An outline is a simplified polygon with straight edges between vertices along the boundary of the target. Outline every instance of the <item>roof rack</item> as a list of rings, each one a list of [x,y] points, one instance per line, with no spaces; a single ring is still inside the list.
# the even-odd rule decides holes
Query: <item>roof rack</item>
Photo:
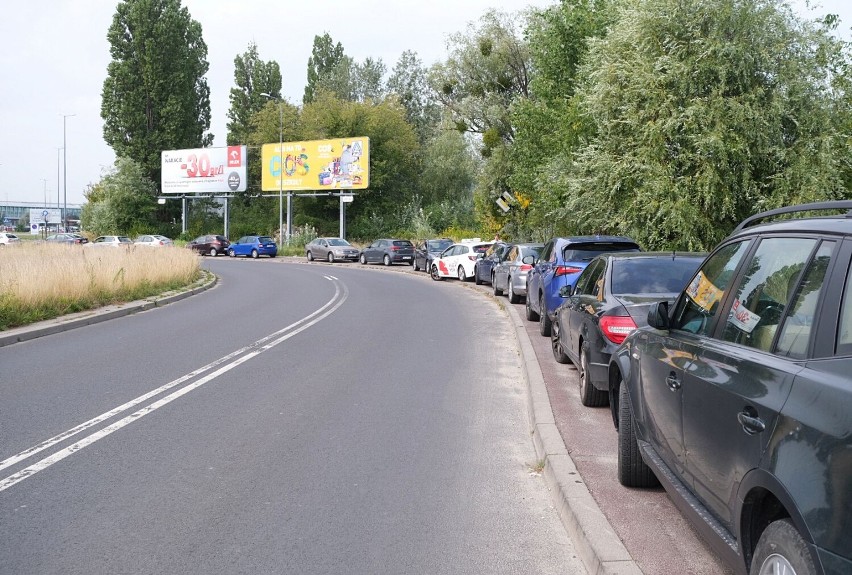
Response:
[[[846,200],[820,202],[790,206],[775,209],[753,215],[741,222],[734,230],[734,233],[751,226],[755,225],[760,221],[782,215],[812,211],[829,210],[847,210],[845,217],[852,218],[852,201]]]

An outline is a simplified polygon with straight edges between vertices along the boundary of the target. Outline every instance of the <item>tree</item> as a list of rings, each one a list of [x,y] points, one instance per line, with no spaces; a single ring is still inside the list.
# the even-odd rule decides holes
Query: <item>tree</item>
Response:
[[[589,57],[579,76],[587,78],[578,91],[584,113],[595,124],[595,135],[576,155],[556,157],[551,182],[563,199],[562,217],[574,223],[577,232],[613,232],[630,234],[647,249],[710,249],[741,220],[755,211],[780,205],[845,197],[844,177],[848,172],[846,142],[840,127],[849,121],[849,112],[833,88],[846,73],[849,52],[822,27],[798,20],[786,6],[775,2],[728,0],[643,0],[624,11],[603,40],[593,41]]]
[[[87,203],[83,205],[81,213],[81,223],[84,228],[97,235],[114,234],[126,235],[150,231],[151,217],[156,208],[155,198],[157,186],[147,175],[141,164],[129,158],[119,157],[110,171],[98,183],[91,186],[85,194]]]
[[[374,59],[367,57],[362,64],[354,63],[351,75],[351,87],[350,92],[354,101],[365,102],[369,101],[378,102],[384,97],[385,91],[383,81],[386,71],[386,67],[381,59],[374,60]]]
[[[345,56],[343,48],[340,43],[335,44],[327,32],[320,36],[315,36],[312,49],[312,54],[309,58],[307,69],[307,81],[303,98],[303,104],[308,104],[314,101],[321,90],[332,92],[342,99],[350,100],[350,79],[351,59]]]
[[[437,101],[427,82],[427,72],[415,51],[404,51],[395,65],[387,84],[387,92],[396,96],[404,107],[406,111],[406,119],[415,129],[422,144],[431,137],[440,121],[440,106]]]
[[[208,133],[210,122],[209,88],[205,76],[208,70],[207,47],[203,40],[201,25],[191,18],[187,9],[181,6],[180,0],[127,0],[119,3],[107,34],[112,59],[103,85],[101,115],[104,120],[104,138],[119,157],[131,158],[141,165],[146,175],[154,182],[160,182],[161,151],[165,150],[203,147],[212,143],[213,136]]]
[[[227,115],[229,120],[227,127],[228,131],[227,140],[228,145],[243,144],[247,142],[252,131],[251,126],[251,118],[268,103],[269,97],[280,100],[281,96],[282,78],[278,63],[274,61],[267,62],[260,59],[256,44],[252,42],[245,53],[236,57],[234,61],[235,68],[234,75],[236,87],[230,89],[230,109]],[[268,94],[268,97],[261,94]]]

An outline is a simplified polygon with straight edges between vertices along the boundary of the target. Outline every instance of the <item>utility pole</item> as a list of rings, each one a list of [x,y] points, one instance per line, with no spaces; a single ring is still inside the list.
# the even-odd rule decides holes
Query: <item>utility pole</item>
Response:
[[[67,163],[66,165],[67,157],[66,128],[66,118],[74,116],[77,114],[63,114],[63,170],[63,190],[64,194],[63,199],[62,219],[63,225],[67,230]]]

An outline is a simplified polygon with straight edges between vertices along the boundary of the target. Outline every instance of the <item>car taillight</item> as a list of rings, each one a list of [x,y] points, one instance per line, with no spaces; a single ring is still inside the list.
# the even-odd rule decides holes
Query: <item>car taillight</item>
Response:
[[[555,276],[559,276],[573,274],[581,272],[583,269],[575,266],[556,266],[554,274]]]
[[[476,261],[478,258],[478,256],[476,255],[467,255],[468,259],[472,261]]]
[[[391,249],[393,251],[399,251],[401,248],[398,246],[391,246],[390,250]]]
[[[630,316],[602,316],[600,319],[600,328],[603,335],[610,341],[615,344],[621,344],[628,335],[638,327]]]
[[[532,265],[528,264],[524,264],[520,266],[519,270],[522,271],[529,271],[531,268],[532,270]]]
[[[164,245],[165,245],[163,241],[161,241],[163,240],[159,241],[159,245],[163,246]]]

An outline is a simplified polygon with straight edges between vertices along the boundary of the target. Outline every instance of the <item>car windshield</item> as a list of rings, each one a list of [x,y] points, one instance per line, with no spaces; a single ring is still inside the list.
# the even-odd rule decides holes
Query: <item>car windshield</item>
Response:
[[[431,252],[441,252],[452,245],[454,243],[450,240],[434,240],[430,241],[427,241],[427,250]]]
[[[563,251],[563,261],[568,262],[585,262],[590,261],[595,257],[604,253],[617,251],[630,252],[636,252],[641,251],[637,245],[632,243],[610,243],[602,244],[596,243],[586,245],[568,246]]]
[[[337,238],[333,238],[328,240],[328,244],[331,246],[350,246],[351,244],[347,241],[344,239]]]
[[[697,257],[690,258],[686,257],[662,257],[660,258],[632,258],[614,261],[612,268],[612,292],[616,294],[676,294],[683,290],[701,263],[703,258]]]

